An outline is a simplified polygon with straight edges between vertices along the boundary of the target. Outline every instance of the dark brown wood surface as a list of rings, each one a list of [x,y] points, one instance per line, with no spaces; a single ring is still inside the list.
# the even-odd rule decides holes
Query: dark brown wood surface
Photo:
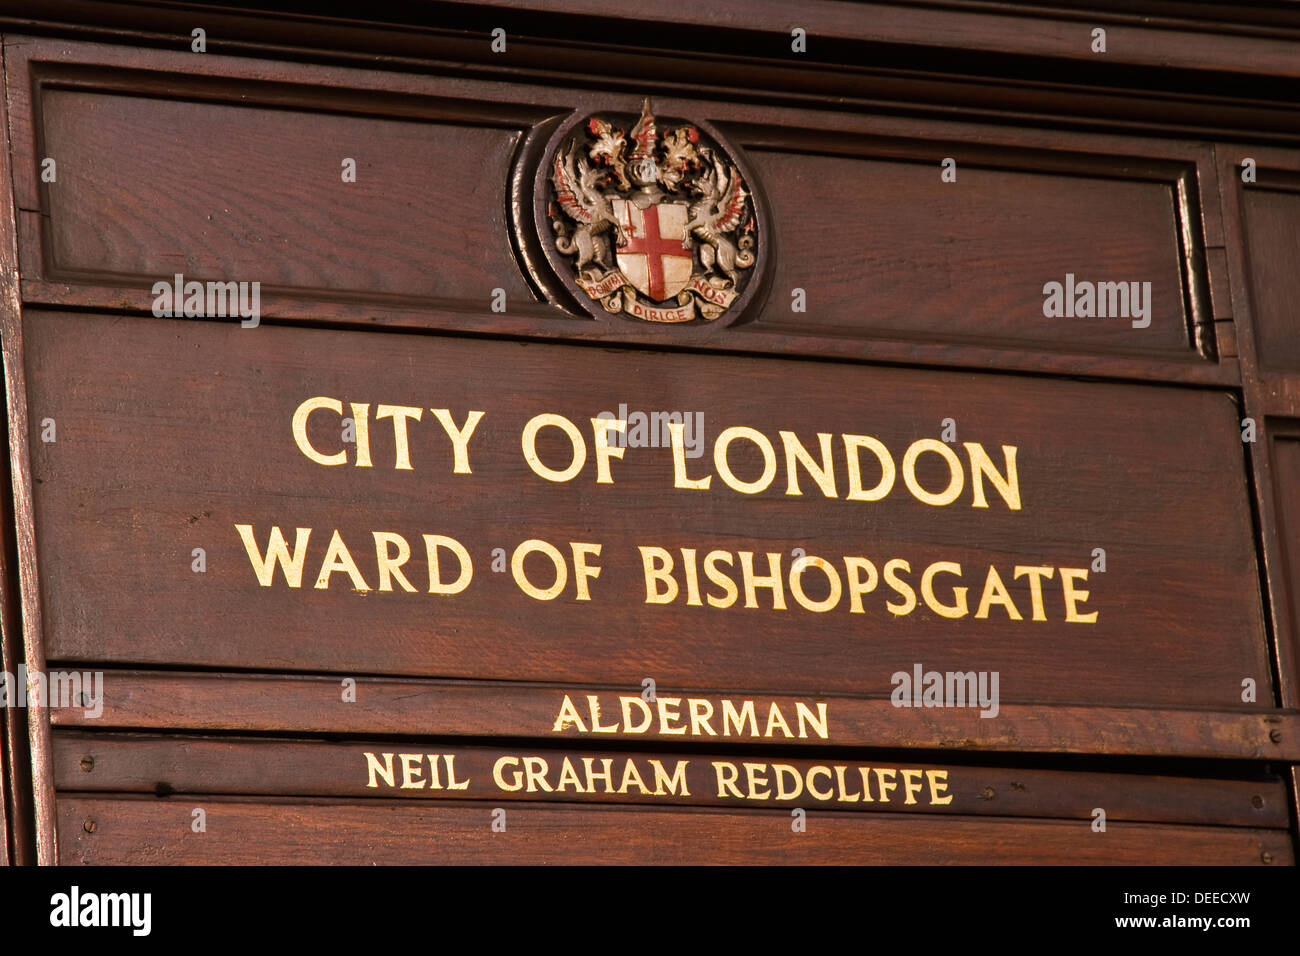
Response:
[[[893,673],[913,668],[999,670],[1004,702],[1238,706],[1243,676],[1269,683],[1235,408],[1223,394],[778,362],[357,334],[345,359],[331,333],[222,323],[31,313],[25,320],[38,550],[45,582],[46,650],[52,660],[638,684],[644,678],[697,688],[888,694]],[[769,490],[745,496],[715,481],[708,491],[674,490],[668,448],[628,448],[612,485],[596,485],[593,462],[572,483],[547,482],[527,469],[518,437],[529,417],[554,411],[581,423],[622,403],[633,409],[701,411],[707,442],[731,424],[791,430],[815,448],[817,432],[875,435],[901,459],[903,449],[954,416],[963,440],[1017,445],[1023,509],[972,507],[970,495],[943,509],[920,503],[901,487],[878,503],[785,494],[784,464]],[[685,605],[647,605],[638,545],[754,552],[781,554],[786,571],[798,546],[838,564],[842,555],[866,555],[879,569],[895,557],[910,561],[913,585],[931,561],[960,561],[972,591],[970,615],[955,622],[921,608],[895,619],[883,585],[852,615],[846,595],[830,613],[774,609],[763,591],[757,608]],[[449,443],[429,414],[411,429],[412,470],[396,471],[391,435],[372,422],[374,468],[324,467],[306,459],[292,440],[290,421],[301,401],[315,396],[449,408],[459,423],[472,408],[486,413],[470,444],[471,475],[452,475]],[[427,583],[420,534],[448,534],[465,544],[474,560],[474,581],[456,596],[354,590],[341,574],[327,590],[310,587],[336,528],[377,587],[371,531],[393,531],[415,544],[407,573]],[[592,601],[576,601],[573,586],[551,603],[535,600],[490,566],[495,547],[509,555],[528,538],[602,544]],[[1096,547],[1107,550],[1109,570],[1085,581],[1096,624],[1065,623],[1060,589],[1044,586],[1051,619],[1031,622],[1028,584],[1010,572],[1019,563],[1088,568]],[[250,524],[263,548],[273,526],[312,528],[304,588],[260,587],[235,525]],[[1024,620],[973,619],[988,565],[998,565]],[[309,434],[322,449],[339,443],[318,415]],[[751,477],[762,469],[757,454],[733,456],[736,472]],[[568,461],[559,440],[537,446],[545,461]],[[41,443],[36,421],[59,422],[58,442]],[[195,547],[207,549],[207,573],[190,570]],[[941,472],[919,473],[923,485],[942,487]],[[526,567],[539,582],[544,558]]]
[[[180,272],[191,278],[255,277],[268,287],[337,295],[476,301],[485,309],[495,287],[517,303],[533,300],[512,259],[501,193],[520,131],[506,127],[453,125],[431,121],[414,123],[311,111],[149,98],[53,88],[40,103],[39,149],[64,161],[62,187],[45,191],[48,271],[127,283]],[[871,160],[851,136],[778,135],[756,129],[751,136],[771,143],[749,155],[771,205],[782,251],[768,300],[755,308],[760,325],[834,335],[1180,356],[1191,350],[1183,290],[1177,199],[1169,182],[1021,171],[986,167],[993,158],[963,156],[959,183],[943,183],[934,157],[907,162]],[[1126,318],[1045,318],[1042,287],[1070,273],[1081,280],[1150,281],[1152,324],[1138,330]],[[140,182],[150,182],[160,201],[145,208],[131,202]],[[199,134],[229,145],[218,155],[189,148]],[[360,171],[355,185],[340,181],[341,157],[354,157]],[[807,312],[791,311],[791,289],[807,291]],[[1092,235],[1122,221],[1112,241],[1098,245]],[[141,141],[159,144],[149,151],[132,148]]]
[[[1300,335],[1297,331],[1296,301],[1300,294],[1300,278],[1291,266],[1300,243],[1300,190],[1253,189],[1246,192],[1243,197],[1248,256],[1252,278],[1253,318],[1257,336],[1259,364],[1264,371],[1300,373]]]
[[[15,196],[6,185],[14,182],[8,108],[8,76],[6,72],[0,131],[0,345],[3,351],[6,426],[8,431],[6,470],[9,476],[5,491],[0,493],[0,518],[4,525],[0,589],[0,660],[16,679],[20,661],[29,670],[41,671],[44,665],[38,573],[31,522],[31,462],[25,439],[27,428],[26,381],[23,355]],[[3,743],[6,786],[12,795],[13,856],[16,863],[51,862],[55,859],[54,809],[49,760],[50,725],[47,712],[37,705],[7,716]]]
[[[154,53],[146,70],[118,47],[9,40],[16,153],[26,164],[17,177],[25,298],[50,305],[149,309],[151,283],[183,266],[203,278],[259,273],[265,317],[282,322],[335,322],[704,347],[1225,384],[1238,379],[1233,361],[1216,362],[1202,248],[1218,231],[1213,157],[1201,142],[1165,142],[1135,150],[1132,139],[793,109],[756,108],[740,102],[656,97],[659,109],[715,122],[760,166],[779,247],[766,296],[754,302],[741,329],[674,329],[623,320],[592,322],[535,301],[516,266],[501,259],[507,196],[480,185],[493,177],[460,161],[480,142],[498,161],[520,132],[545,115],[639,108],[642,93],[598,95],[585,88],[559,88],[288,65],[283,74],[237,58]],[[1152,325],[1137,330],[1125,319],[1049,319],[1042,314],[1043,285],[1076,277],[1152,282]],[[371,155],[383,143],[383,159],[348,185],[314,148]],[[230,150],[253,152],[218,166],[187,148],[178,129],[209,137],[215,126]],[[132,183],[157,181],[162,212],[135,224]],[[39,182],[36,159],[55,151],[73,166],[55,193]],[[271,154],[254,156],[268,124],[282,121],[295,128]],[[435,128],[467,149],[436,151],[413,130]],[[380,179],[388,196],[421,197],[417,207],[391,208],[371,193]],[[961,166],[958,184],[940,182],[938,160],[952,154]],[[279,216],[272,230],[247,210],[289,208],[308,213]],[[508,294],[507,312],[494,314],[486,307],[496,287]],[[808,293],[806,313],[790,309],[795,287]],[[145,140],[163,144],[152,152],[133,148]],[[251,166],[267,171],[255,178],[236,171]]]
[[[579,731],[573,724],[553,730],[565,694],[572,695],[587,725],[590,693],[610,707],[620,694],[640,695],[642,688],[553,686],[479,681],[356,679],[356,703],[344,702],[339,677],[279,676],[205,672],[125,671],[105,670],[103,712],[98,718],[77,707],[51,711],[54,727],[213,731],[474,737],[512,737],[681,743],[681,736],[662,733],[655,722],[644,733]],[[829,715],[829,739],[773,736],[782,746],[821,748],[829,746],[1135,756],[1217,758],[1231,760],[1300,760],[1300,714],[1290,711],[1243,712],[1004,703],[997,720],[983,719],[976,710],[957,708],[906,709],[894,707],[888,700],[818,695]],[[767,714],[774,703],[784,712],[797,712],[798,697],[752,694],[758,712]],[[659,696],[688,696],[687,690],[660,684]],[[721,694],[700,694],[721,712]]]
[[[1002,5],[922,12],[897,4],[812,4],[800,12],[817,48],[814,70],[789,55],[784,5],[773,0],[664,11],[581,0],[462,8],[469,17],[529,17],[508,58],[487,54],[481,31],[213,14],[210,55],[189,54],[185,11],[51,0],[33,13],[0,0],[0,23],[50,35],[4,38],[6,148],[0,152],[0,303],[14,495],[0,584],[6,657],[107,668],[105,716],[32,709],[30,748],[7,720],[4,765],[16,794],[15,851],[68,862],[916,862],[1293,863],[1300,736],[1300,546],[1293,504],[1300,468],[1300,363],[1290,254],[1297,245],[1292,12],[1163,4],[1160,18],[1090,11],[1111,33],[1107,58],[1093,56],[1076,13]],[[634,109],[647,92],[665,109],[718,123],[757,171],[777,229],[771,283],[740,326],[678,330],[580,318],[541,302],[510,249],[505,181],[516,142],[534,122],[574,110]],[[724,808],[534,804],[502,793],[511,829],[492,834],[489,800],[358,800],[348,761],[392,735],[452,752],[475,769],[501,750],[643,757],[676,753],[680,737],[551,730],[564,693],[636,694],[646,676],[665,694],[828,702],[834,739],[681,744],[690,759],[866,762],[865,752],[958,771],[976,806],[933,814],[811,812],[808,834],[791,834],[788,815]],[[578,420],[618,405],[704,411],[710,440],[726,424],[779,429],[877,434],[895,451],[954,417],[960,440],[1020,444],[1024,512],[925,509],[901,490],[875,505],[783,496],[784,468],[766,495],[672,492],[666,451],[630,449],[613,486],[541,484],[519,461],[518,432],[526,411],[561,411]],[[789,552],[840,554],[913,558],[962,561],[975,604],[986,564],[1088,564],[1092,547],[1107,548],[1109,571],[1086,582],[1101,625],[891,618],[879,588],[867,615],[643,606],[634,543]],[[396,593],[260,589],[231,530],[237,510],[257,527],[312,525],[308,583],[335,526],[374,585],[372,530],[400,531],[412,544],[411,579],[420,581],[420,532],[455,533],[475,555],[475,584],[455,600]],[[424,405],[413,475],[311,467],[286,438],[289,395],[305,387],[346,400]],[[489,567],[491,549],[556,532],[554,539],[604,542],[595,602],[532,603]],[[152,282],[173,274],[263,281],[263,329],[149,319]],[[1041,317],[1041,285],[1069,273],[1154,282],[1152,328]],[[1000,669],[1002,715],[890,707],[888,675],[919,660],[928,669]],[[428,407],[488,410],[472,447],[476,475],[451,477]],[[1092,795],[1114,807],[1106,835],[1087,828]],[[339,182],[341,155],[362,160],[358,184]],[[38,180],[45,155],[60,159],[58,185]],[[1259,184],[1240,182],[1240,157],[1259,160]],[[959,159],[958,184],[938,180],[942,156]],[[189,571],[191,547],[208,549],[208,574]],[[340,679],[357,676],[357,703],[339,701]],[[59,442],[38,441],[45,416],[58,418]],[[809,312],[788,310],[793,287],[809,291]],[[1253,445],[1236,440],[1246,415],[1261,429]],[[492,288],[508,292],[507,313],[486,310]],[[205,835],[189,828],[197,805],[212,815]],[[376,462],[393,453],[372,421]],[[743,35],[743,57],[710,43]],[[36,806],[22,803],[30,763]]]
[[[467,747],[454,740],[423,736],[416,746],[408,740],[335,743],[297,740],[175,737],[61,732],[55,736],[54,781],[58,791],[297,796],[530,801],[819,809],[844,811],[1019,816],[1092,821],[1095,808],[1104,808],[1107,820],[1205,824],[1287,829],[1289,814],[1285,784],[1276,776],[1235,780],[917,762],[914,754],[872,752],[871,756],[795,757],[764,751],[735,753],[653,752],[559,748],[528,743]],[[369,771],[368,752],[380,771],[392,770],[395,786]],[[902,768],[907,768],[919,790],[904,792]],[[400,754],[413,754],[406,777]],[[775,766],[786,767],[778,790]],[[652,760],[658,761],[667,780],[657,777]],[[576,776],[565,776],[566,759]]]
[[[1118,822],[1094,833],[1089,822],[893,815],[810,811],[805,832],[793,832],[791,813],[779,811],[506,805],[506,832],[492,831],[492,804],[430,802],[265,800],[99,797],[75,794],[58,800],[60,859],[66,864],[384,864],[489,863],[534,864],[592,863],[615,864],[977,864],[1000,863],[1143,865],[1192,865],[1211,860],[1224,865],[1290,864],[1294,857],[1286,831]],[[195,809],[204,810],[206,832],[194,832]]]

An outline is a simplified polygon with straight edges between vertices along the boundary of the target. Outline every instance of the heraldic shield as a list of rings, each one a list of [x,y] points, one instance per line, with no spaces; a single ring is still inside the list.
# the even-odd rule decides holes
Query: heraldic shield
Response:
[[[616,260],[630,284],[639,292],[657,303],[676,296],[688,285],[692,275],[694,258],[693,248],[686,243],[689,208],[685,203],[653,202],[640,208],[631,200],[615,199],[612,204],[624,241],[616,247]]]
[[[551,227],[541,244],[556,271],[592,315],[613,314],[651,323],[707,323],[745,302],[759,260],[758,208],[735,157],[723,146],[718,133],[699,124],[671,121],[662,131],[647,99],[639,116],[616,114],[576,117],[550,141],[536,177],[538,221]]]

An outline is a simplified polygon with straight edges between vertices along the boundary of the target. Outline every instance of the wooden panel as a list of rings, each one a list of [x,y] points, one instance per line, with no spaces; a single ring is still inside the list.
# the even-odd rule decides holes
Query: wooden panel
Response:
[[[664,40],[703,14],[611,11],[563,0],[564,13],[534,9],[505,66],[480,50],[483,31],[358,29],[355,45],[331,24],[229,15],[213,22],[211,55],[161,48],[166,9],[144,13],[108,46],[53,39],[5,41],[7,147],[0,151],[0,311],[8,388],[23,623],[33,664],[108,670],[103,715],[67,707],[31,710],[39,859],[65,862],[1292,863],[1300,713],[1294,710],[1295,540],[1289,493],[1300,466],[1275,418],[1300,409],[1284,263],[1294,217],[1253,207],[1295,186],[1242,194],[1256,276],[1243,282],[1237,218],[1220,219],[1213,139],[1261,125],[1281,154],[1293,90],[1218,88],[1224,71],[1280,77],[1295,44],[1253,10],[1217,54],[1203,22],[1107,14],[1117,63],[1161,73],[1088,77],[1069,62],[1095,60],[1068,21],[1002,10],[929,17],[878,3],[868,32],[838,4],[813,4],[816,69],[791,62],[780,3],[723,4],[671,61]],[[634,110],[648,92],[666,115],[700,117],[743,147],[775,231],[764,296],[735,328],[672,329],[581,318],[539,300],[508,233],[508,168],[527,129],[572,110]],[[685,606],[685,580],[675,604],[649,604],[637,544],[755,554],[812,554],[908,560],[911,587],[932,561],[960,562],[939,576],[941,601],[966,588],[967,614],[952,621],[932,597],[895,616],[884,577],[857,613],[800,608],[782,571],[787,609]],[[597,484],[592,454],[575,482],[545,483],[523,464],[518,435],[530,414],[556,411],[578,422],[620,408],[700,412],[708,446],[724,426],[753,426],[776,444],[776,482],[755,496],[727,489],[709,452],[685,466],[714,480],[708,493],[674,488],[668,451],[635,447]],[[850,502],[838,444],[833,501],[802,471],[803,496],[785,495],[784,429],[815,451],[818,433],[876,435],[896,457],[952,418],[960,441],[1016,445],[1025,508],[972,508],[970,472],[956,504],[935,509],[896,487],[883,502]],[[810,808],[808,833],[791,833],[788,808],[738,804],[709,790],[712,762],[787,764],[799,773],[884,762],[952,775],[952,805]],[[373,468],[320,468],[296,451],[287,422],[309,395],[417,406],[412,471],[394,470],[391,425],[370,418]],[[492,764],[508,755],[691,763],[690,795],[493,792]],[[677,714],[635,732],[613,717],[649,676],[664,703],[754,702],[759,712],[826,706],[831,734],[678,735]],[[263,327],[148,319],[153,281],[173,275],[262,282]],[[519,593],[508,553],[526,537],[602,543],[591,599],[542,602]],[[1043,283],[1079,279],[1152,282],[1153,323],[1042,317]],[[968,708],[893,707],[890,678],[913,667],[1000,674],[998,720]],[[363,785],[365,751],[452,753],[466,792],[379,793]],[[260,587],[234,526],[313,528],[303,588]],[[1047,585],[1047,620],[1030,620],[1031,592],[1017,565],[1087,568],[1102,547],[1109,567],[1078,585],[1098,624],[1063,621],[1059,574]],[[474,556],[473,586],[456,596],[428,595],[421,533],[454,534]],[[403,534],[416,593],[376,590],[374,531]],[[487,410],[470,448],[474,474],[452,475],[449,445],[429,413]],[[311,588],[332,530],[348,542],[369,585]],[[975,617],[989,566],[999,568],[1023,620]],[[941,44],[958,56],[943,75],[912,72],[905,50]],[[758,44],[735,63],[708,42],[718,26]],[[1258,415],[1268,444],[1242,451],[1238,420]],[[338,447],[338,423],[314,416],[308,435],[320,447]],[[6,637],[17,635],[16,600],[0,578]],[[746,479],[761,465],[740,442],[731,462]],[[921,458],[920,484],[942,483],[935,452]],[[553,466],[565,453],[552,430],[539,452]],[[57,184],[37,179],[46,154],[61,162]],[[341,156],[359,159],[358,183],[338,179]],[[939,180],[939,157],[958,159],[958,183]],[[507,313],[484,309],[494,288],[508,293]],[[789,311],[792,288],[808,292],[808,312]],[[1258,704],[1240,700],[1243,678],[1259,683]],[[1089,827],[1096,805],[1108,809],[1108,833]],[[1273,594],[1259,594],[1261,541]],[[511,824],[494,834],[489,814],[501,804]],[[597,12],[585,35],[558,28]],[[1050,52],[1034,65],[1001,54]],[[1263,612],[1275,613],[1273,658]]]
[[[1001,671],[1005,700],[1196,705],[1237,704],[1241,676],[1268,675],[1244,488],[1234,407],[1224,394],[969,377],[642,353],[615,363],[564,347],[357,335],[346,363],[329,332],[33,313],[27,320],[38,547],[44,563],[48,655],[53,659],[546,680],[559,678],[635,684],[645,676],[686,685],[888,694],[894,672],[914,665]],[[792,431],[816,449],[816,432],[873,433],[896,455],[956,414],[964,440],[982,440],[1002,464],[999,444],[1018,444],[1024,509],[1012,511],[991,487],[992,506],[932,507],[899,488],[881,502],[828,501],[805,480],[805,495],[787,496],[784,475],[762,494],[739,494],[715,478],[711,490],[673,490],[671,453],[662,446],[628,450],[611,487],[594,485],[594,466],[571,484],[544,482],[525,465],[519,437],[530,416],[554,410],[582,423],[621,404],[642,410],[702,411],[706,440],[739,423]],[[784,574],[798,545],[839,565],[843,554],[908,560],[915,576],[932,561],[966,562],[972,596],[961,625],[927,608],[897,617],[884,606],[892,592],[869,593],[858,616],[844,595],[833,613],[814,615],[790,599],[788,608],[685,606],[685,584],[673,605],[648,606],[638,545],[740,551],[775,554]],[[304,457],[290,436],[293,410],[312,395],[338,395],[343,401],[453,407],[460,424],[472,407],[487,411],[473,444],[472,475],[450,475],[450,448],[432,420],[413,428],[411,472],[389,468],[395,449],[373,422],[373,468],[321,467]],[[451,597],[412,593],[311,587],[333,528],[361,554],[373,531],[451,535],[473,551],[473,586]],[[491,553],[535,536],[603,544],[596,601],[537,601],[490,567]],[[316,528],[307,588],[260,587],[235,527],[244,522],[264,547],[272,526]],[[1096,545],[1108,550],[1111,571],[1081,580],[1097,623],[1065,623],[1064,592],[1044,590],[1051,618],[1032,621],[1027,579],[1012,576],[1019,563],[1087,568]],[[1002,608],[974,618],[989,566],[999,564],[1021,621]],[[91,354],[99,368],[94,389],[68,387]],[[60,422],[59,442],[40,442],[38,422]],[[207,548],[208,572],[191,572],[191,549]],[[762,467],[756,452],[734,466],[751,479]],[[538,444],[542,459],[559,465],[562,444]],[[919,484],[942,488],[942,468],[918,473]],[[339,443],[316,415],[318,447]],[[745,397],[706,384],[745,380]],[[416,547],[411,579],[429,578]],[[841,451],[838,494],[848,494]],[[739,532],[759,519],[762,538]],[[797,636],[816,619],[816,641]],[[542,557],[527,568],[540,583]]]
[[[58,799],[60,858],[66,864],[355,864],[629,864],[979,864],[1000,863],[1146,865],[1229,865],[1290,864],[1294,856],[1286,831],[1118,822],[1098,834],[1084,821],[1016,821],[999,818],[930,817],[810,811],[805,832],[793,832],[791,813],[774,811],[508,805],[505,832],[492,831],[491,805],[370,801],[362,804],[295,800],[257,802],[212,798],[124,798],[65,795]],[[205,833],[191,829],[196,807],[206,812]]]
[[[63,733],[55,736],[55,787],[61,791],[415,798],[769,807],[779,806],[848,811],[1023,816],[1091,821],[1098,806],[1113,820],[1287,828],[1289,816],[1286,788],[1281,779],[1227,780],[918,762],[906,753],[808,759],[766,753],[738,755],[566,750],[523,744],[507,747],[467,747],[445,740],[334,743]]]
[[[1238,705],[1241,678],[1268,673],[1234,405],[1224,394],[692,356],[597,352],[567,347],[354,334],[346,357],[330,332],[223,324],[31,313],[26,320],[38,550],[44,563],[47,654],[67,660],[638,684],[646,676],[681,686],[889,694],[892,674],[913,666],[1001,672],[1003,701]],[[727,426],[754,425],[774,440],[786,428],[816,450],[818,432],[874,435],[895,457],[955,415],[963,440],[984,442],[1005,473],[1001,444],[1016,444],[1024,507],[1015,511],[990,485],[991,505],[975,508],[971,479],[958,503],[934,508],[898,486],[882,501],[849,501],[842,446],[835,467],[839,497],[828,501],[803,474],[803,495],[788,495],[784,463],[767,491],[743,495],[714,478],[710,490],[675,489],[669,448],[628,448],[609,486],[596,485],[594,462],[572,483],[545,482],[525,464],[519,438],[530,416],[555,411],[581,423],[622,404],[632,409],[700,412],[706,449]],[[452,408],[459,424],[472,408],[486,411],[471,446],[472,474],[452,475],[450,445],[430,414],[412,428],[413,469],[397,470],[390,422],[371,423],[373,468],[321,467],[297,450],[290,427],[295,408],[312,396]],[[804,610],[784,582],[797,546],[846,570],[840,556],[909,561],[910,590],[931,562],[960,562],[970,594],[960,622],[919,603],[914,614],[883,581],[854,614],[846,593],[827,614]],[[737,582],[742,553],[755,552],[758,575],[777,557],[786,609],[755,588],[754,607],[688,606],[684,580],[675,603],[649,606],[639,547],[731,551]],[[593,600],[577,600],[573,574],[558,600],[538,601],[490,567],[495,547],[508,554],[532,537],[601,544]],[[372,531],[396,532],[415,544],[410,580],[429,580],[420,534],[449,534],[471,551],[472,586],[453,596],[376,590]],[[305,587],[260,586],[235,525],[243,523],[264,548],[273,526],[313,528]],[[1095,547],[1107,550],[1110,571],[1077,579],[1095,623],[1069,623],[1059,576],[1044,584],[1044,620],[1032,620],[1028,578],[1012,575],[1020,564],[1088,569]],[[313,588],[333,528],[358,554],[370,583]],[[1020,609],[991,607],[975,618],[991,565]],[[748,481],[763,470],[757,450],[741,442],[732,464]],[[949,481],[939,453],[917,470],[917,483],[933,489]],[[310,437],[320,448],[335,448],[339,426],[315,415]],[[568,460],[556,428],[537,450],[553,468]],[[960,605],[955,576],[930,604]],[[693,476],[714,471],[713,454],[686,460]],[[94,355],[95,387],[69,387]],[[545,558],[535,554],[524,569],[543,587]],[[39,421],[59,422],[58,442],[40,441]],[[206,548],[207,573],[190,570],[195,547]],[[809,601],[827,597],[827,583],[809,578]]]
[[[622,695],[640,696],[641,688],[581,688],[473,681],[356,679],[356,702],[344,703],[337,677],[280,677],[228,673],[138,672],[104,671],[103,712],[66,707],[50,713],[55,726],[254,732],[290,732],[367,735],[534,737],[680,743],[683,736],[661,730],[657,720],[645,728],[590,729],[590,695],[595,695],[598,710],[620,711]],[[1293,711],[1257,713],[1003,704],[997,720],[982,719],[976,710],[959,708],[900,709],[883,699],[817,696],[827,707],[829,735],[786,736],[776,727],[730,735],[730,740],[765,740],[792,747],[871,747],[978,750],[1033,753],[1070,753],[1300,761],[1300,715]],[[784,714],[797,714],[800,698],[761,694],[751,696],[757,713],[769,715],[773,704]],[[725,696],[660,685],[659,696],[700,697],[722,714]],[[576,700],[583,724],[555,725],[566,695]],[[705,743],[727,742],[725,734],[705,738]]]
[[[495,287],[512,297],[530,297],[513,259],[505,222],[504,189],[518,130],[429,122],[403,122],[346,115],[54,90],[46,91],[41,103],[43,154],[58,157],[59,187],[48,191],[49,267],[53,272],[163,278],[178,272],[198,280],[235,278],[319,292],[393,294],[430,299],[476,298],[486,305]],[[341,176],[344,157],[356,160],[356,183],[345,183]],[[140,184],[149,183],[151,203],[139,204]],[[220,149],[195,149],[196,142],[220,144]]]
[[[638,98],[571,89],[403,77],[284,64],[273,72],[231,57],[153,54],[146,68],[121,49],[19,40],[6,64],[15,84],[15,147],[23,165],[16,183],[26,299],[69,306],[149,309],[153,282],[170,275],[263,282],[263,315],[278,322],[334,321],[658,343],[674,331],[642,323],[584,321],[531,295],[502,226],[507,200],[504,165],[521,128],[574,109],[627,111]],[[1018,368],[1209,383],[1235,382],[1234,364],[1213,362],[1212,313],[1200,244],[1217,226],[1216,214],[1200,207],[1211,163],[1200,143],[1162,144],[1134,151],[1134,141],[1102,136],[1051,136],[1029,129],[899,121],[885,116],[767,108],[664,97],[657,104],[734,130],[764,171],[755,185],[776,208],[780,255],[742,333],[704,327],[686,332],[688,342],[707,347]],[[1133,328],[1129,318],[1049,318],[1043,315],[1045,284],[1149,282],[1150,327]],[[39,182],[36,165],[47,154],[65,159],[57,189]],[[131,203],[139,182],[159,183],[162,214]],[[348,154],[363,164],[356,184],[342,184],[337,163]],[[950,154],[961,164],[957,183],[941,183],[937,161]],[[186,144],[207,139],[227,143],[219,160]],[[485,307],[498,287],[508,295],[508,312],[492,313]],[[808,292],[808,312],[790,311],[793,288]],[[483,157],[471,171],[462,157]]]
[[[1293,430],[1272,439],[1272,475],[1277,519],[1277,533],[1281,561],[1277,576],[1281,585],[1274,590],[1275,614],[1284,635],[1290,638],[1289,647],[1300,641],[1300,431]],[[1290,682],[1300,683],[1300,674],[1290,675]]]
[[[9,784],[7,771],[10,760],[8,753],[8,739],[7,734],[0,742],[0,807],[0,866],[10,865],[10,855],[9,846],[11,839],[10,827],[6,807],[9,797]],[[0,714],[0,731],[5,730],[6,719],[4,715]]]
[[[945,155],[959,156],[956,182],[942,182],[937,155],[924,162],[885,162],[853,157],[753,149],[749,156],[767,190],[781,238],[781,257],[773,278],[772,302],[758,321],[797,329],[918,340],[963,340],[1063,347],[1078,351],[1187,352],[1191,349],[1185,308],[1177,208],[1171,183],[1127,181],[1039,171],[986,168],[987,159],[953,144]],[[1127,318],[1045,317],[1044,284],[1075,282],[1149,282],[1149,327],[1138,328]],[[792,288],[806,290],[807,312],[791,311]],[[1098,234],[1111,236],[1106,243],[1095,242]],[[815,148],[801,136],[803,150]]]
[[[1244,237],[1249,263],[1253,323],[1257,340],[1259,366],[1265,370],[1300,372],[1300,284],[1300,275],[1294,267],[1300,255],[1300,192],[1250,188],[1242,192]]]

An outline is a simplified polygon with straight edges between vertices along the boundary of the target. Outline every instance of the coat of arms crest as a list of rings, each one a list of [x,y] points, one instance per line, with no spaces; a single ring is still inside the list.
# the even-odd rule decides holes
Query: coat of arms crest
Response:
[[[739,170],[717,141],[692,124],[666,128],[661,137],[648,98],[637,121],[627,133],[613,120],[594,115],[556,148],[547,173],[551,191],[547,209],[556,248],[571,267],[573,280],[584,293],[610,313],[622,313],[644,321],[668,323],[715,320],[738,300],[757,260],[755,211],[752,197]]]

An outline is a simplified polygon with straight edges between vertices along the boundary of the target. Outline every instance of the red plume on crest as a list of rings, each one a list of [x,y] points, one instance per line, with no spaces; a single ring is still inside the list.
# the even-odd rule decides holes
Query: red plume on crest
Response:
[[[631,134],[636,146],[630,158],[634,161],[648,157],[653,157],[657,141],[657,133],[654,116],[651,110],[649,98],[645,98],[641,115]]]

